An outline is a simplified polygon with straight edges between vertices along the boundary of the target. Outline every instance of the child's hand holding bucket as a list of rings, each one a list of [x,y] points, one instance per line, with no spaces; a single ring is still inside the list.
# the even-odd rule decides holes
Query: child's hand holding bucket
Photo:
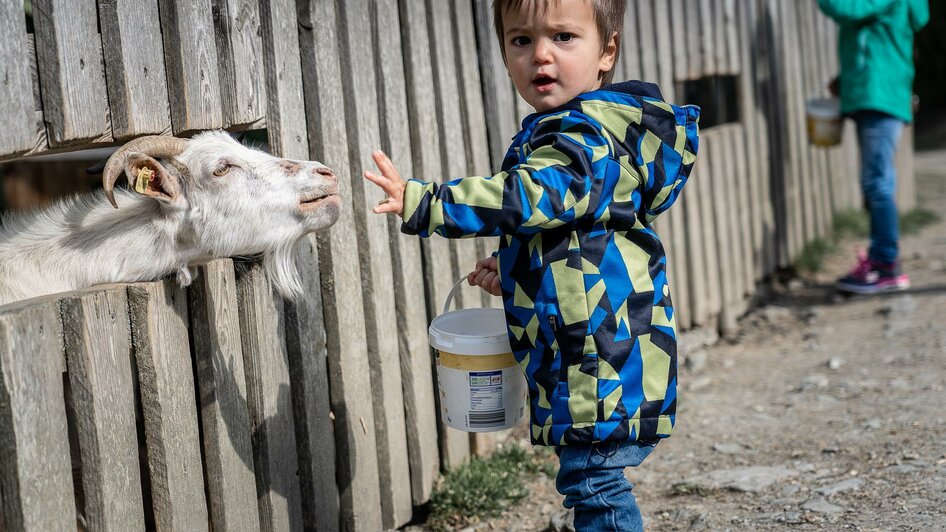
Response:
[[[474,271],[467,275],[467,280],[470,286],[478,286],[491,295],[498,296],[502,295],[498,273],[498,267],[495,255],[477,261]]]

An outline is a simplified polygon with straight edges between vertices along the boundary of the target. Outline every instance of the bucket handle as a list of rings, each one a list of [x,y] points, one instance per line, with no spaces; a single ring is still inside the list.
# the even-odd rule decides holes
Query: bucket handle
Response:
[[[446,299],[443,307],[442,314],[446,314],[448,312],[452,302],[455,296],[459,290],[462,284],[467,278],[466,276],[463,276],[454,284]]]

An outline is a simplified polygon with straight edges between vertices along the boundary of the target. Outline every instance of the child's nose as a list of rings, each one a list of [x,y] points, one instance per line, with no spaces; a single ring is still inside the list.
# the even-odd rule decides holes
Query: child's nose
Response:
[[[534,49],[533,58],[534,63],[539,64],[545,64],[551,62],[551,44],[544,39],[541,39],[536,42]]]

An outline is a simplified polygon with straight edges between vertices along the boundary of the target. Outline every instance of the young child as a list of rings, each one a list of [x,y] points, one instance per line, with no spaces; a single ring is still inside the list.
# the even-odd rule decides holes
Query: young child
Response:
[[[642,518],[623,469],[640,464],[660,438],[669,436],[674,423],[676,400],[676,338],[674,314],[667,285],[665,249],[650,223],[674,202],[685,183],[697,153],[699,108],[666,104],[655,85],[638,82],[609,84],[618,52],[625,0],[494,0],[496,27],[508,72],[521,96],[537,111],[525,119],[497,175],[458,179],[442,185],[402,180],[392,162],[381,151],[373,154],[381,175],[366,170],[365,177],[385,190],[388,196],[373,212],[397,214],[403,219],[402,232],[428,237],[434,233],[447,237],[502,236],[497,254],[479,262],[467,280],[503,298],[511,347],[529,382],[532,442],[555,447],[561,462],[556,484],[567,508],[574,508],[576,530],[642,530]]]

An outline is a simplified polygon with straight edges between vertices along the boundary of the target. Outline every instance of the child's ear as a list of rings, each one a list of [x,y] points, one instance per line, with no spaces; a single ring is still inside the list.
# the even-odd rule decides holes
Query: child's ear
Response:
[[[617,32],[613,32],[608,41],[604,44],[599,64],[599,71],[603,73],[611,71],[614,67],[618,49],[620,42],[620,37]]]

